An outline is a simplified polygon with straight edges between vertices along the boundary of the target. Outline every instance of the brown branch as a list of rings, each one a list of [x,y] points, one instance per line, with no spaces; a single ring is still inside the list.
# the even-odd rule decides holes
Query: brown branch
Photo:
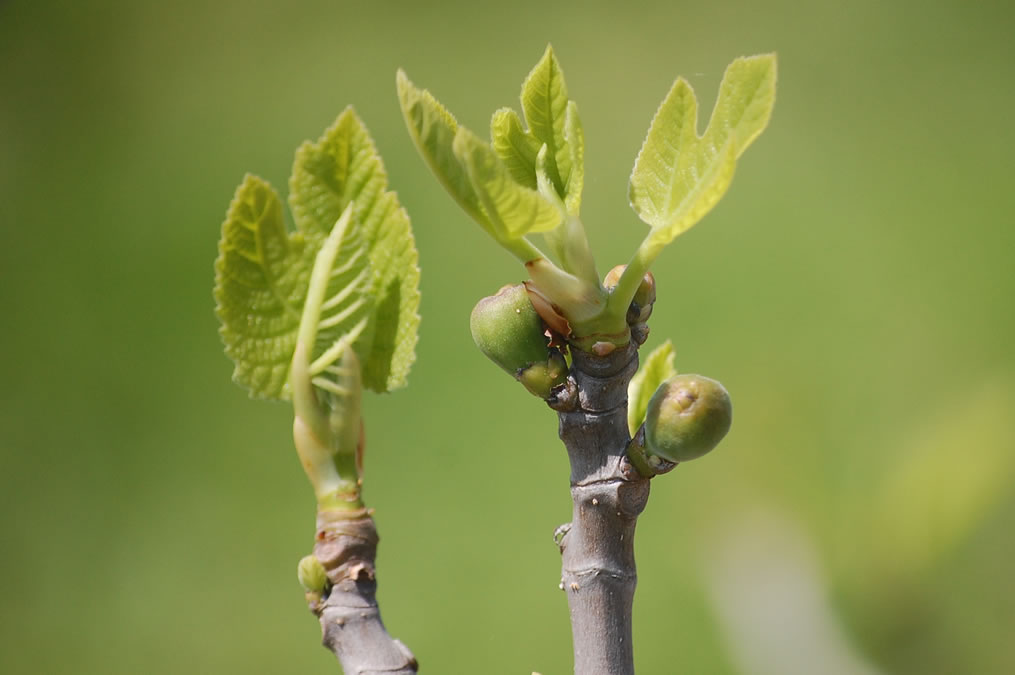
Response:
[[[627,422],[627,385],[638,367],[637,344],[633,342],[603,358],[574,349],[570,383],[572,406],[560,401],[553,403],[559,414],[559,433],[570,459],[573,518],[558,540],[562,555],[562,581],[570,607],[576,675],[633,675],[632,614],[634,593],[637,579],[633,545],[637,518],[645,506],[649,493],[649,480],[637,472],[625,455],[630,438]]]
[[[324,566],[332,588],[324,600],[310,606],[321,622],[323,645],[335,654],[346,675],[366,675],[381,674],[414,675],[418,669],[417,661],[410,650],[387,632],[382,622],[376,598],[375,558],[379,539],[374,522],[366,509],[353,513],[338,511],[318,511],[314,555]]]

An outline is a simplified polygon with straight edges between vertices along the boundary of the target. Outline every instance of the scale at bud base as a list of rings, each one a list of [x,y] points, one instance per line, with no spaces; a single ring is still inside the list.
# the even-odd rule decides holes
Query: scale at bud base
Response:
[[[721,383],[703,376],[690,374],[674,376],[658,387],[648,404],[645,423],[645,444],[647,452],[672,462],[685,462],[704,455],[714,448],[728,432],[732,422],[732,404],[728,393]]]
[[[543,321],[533,308],[524,284],[504,286],[496,295],[481,299],[472,312],[470,326],[474,341],[483,353],[495,363],[522,383],[528,391],[544,399],[550,395],[552,389],[566,380],[567,366],[563,356],[558,350],[549,348]]]

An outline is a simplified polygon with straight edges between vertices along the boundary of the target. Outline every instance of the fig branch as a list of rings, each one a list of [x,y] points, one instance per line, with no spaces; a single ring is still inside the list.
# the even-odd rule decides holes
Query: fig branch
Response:
[[[701,219],[728,190],[737,158],[766,126],[774,103],[775,55],[738,58],[726,69],[715,110],[703,135],[697,133],[697,101],[687,82],[679,77],[657,112],[631,174],[630,205],[651,229],[628,264],[615,267],[600,283],[579,212],[584,178],[584,132],[554,52],[550,46],[522,84],[521,103],[525,121],[509,108],[494,113],[489,144],[462,126],[426,89],[419,89],[399,70],[397,91],[407,127],[423,159],[453,198],[494,240],[523,263],[530,279],[478,302],[469,322],[477,347],[497,365],[559,413],[559,434],[569,456],[573,519],[554,534],[562,555],[561,587],[569,599],[576,675],[630,675],[634,673],[632,611],[637,578],[633,543],[637,519],[647,504],[650,479],[712,450],[728,432],[732,421],[732,403],[722,384],[699,375],[677,375],[668,342],[652,353],[639,373],[638,348],[648,339],[648,323],[657,295],[650,266],[666,245]],[[529,239],[540,235],[556,259],[550,259]]]
[[[693,375],[674,375],[662,382],[647,405],[645,421],[631,438],[628,403],[630,383],[638,368],[638,349],[649,332],[646,323],[655,302],[654,280],[648,274],[640,286],[626,314],[633,339],[625,346],[600,355],[569,346],[538,314],[524,285],[507,286],[477,304],[470,322],[474,340],[484,354],[559,413],[559,434],[569,455],[573,520],[557,529],[556,540],[562,555],[561,587],[567,594],[570,609],[576,674],[633,674],[632,608],[637,579],[634,550],[636,521],[649,499],[649,478],[673,469],[677,462],[699,457],[716,446],[732,424],[732,407],[726,390],[716,381]],[[606,286],[623,272],[621,266],[607,275]]]
[[[415,658],[406,646],[386,632],[376,599],[376,560],[378,536],[372,514],[362,497],[365,436],[361,401],[364,388],[383,393],[403,386],[415,357],[419,303],[417,254],[408,218],[388,186],[384,167],[366,128],[350,107],[346,109],[316,143],[306,142],[297,151],[291,178],[289,202],[297,231],[287,230],[278,193],[263,180],[248,175],[237,191],[223,225],[216,265],[215,297],[226,354],[235,362],[234,378],[252,397],[291,401],[293,408],[293,442],[312,489],[316,505],[313,552],[299,560],[297,571],[309,608],[320,622],[324,646],[334,653],[346,674],[387,673],[409,675],[418,671]]]

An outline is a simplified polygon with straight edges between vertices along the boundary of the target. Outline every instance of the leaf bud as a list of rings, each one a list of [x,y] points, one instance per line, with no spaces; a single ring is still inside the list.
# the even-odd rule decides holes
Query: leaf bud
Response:
[[[690,374],[674,376],[659,386],[648,404],[645,423],[645,444],[648,452],[672,462],[683,462],[702,456],[714,448],[728,432],[732,422],[732,404],[728,393],[721,383],[703,376]]]
[[[298,564],[298,578],[300,583],[308,593],[322,593],[326,590],[328,583],[328,579],[326,571],[320,560],[312,554],[303,557]]]
[[[528,391],[544,399],[550,395],[552,389],[566,380],[568,370],[566,362],[559,350],[549,348],[544,323],[530,301],[528,292],[523,284],[504,286],[497,294],[481,299],[472,312],[470,324],[473,339],[482,352],[496,364],[521,382]]]

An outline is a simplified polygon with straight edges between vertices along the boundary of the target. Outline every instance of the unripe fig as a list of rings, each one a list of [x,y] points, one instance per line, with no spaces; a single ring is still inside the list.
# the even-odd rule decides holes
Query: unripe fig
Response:
[[[629,312],[629,323],[639,323],[647,321],[651,313],[656,297],[656,287],[654,277],[651,272],[646,272],[632,300],[633,312]],[[604,279],[603,285],[608,291],[616,287],[627,265],[617,265],[609,271]]]
[[[732,421],[732,404],[728,393],[721,383],[706,377],[691,374],[674,376],[658,387],[648,404],[645,423],[645,444],[648,452],[672,462],[684,462],[702,456],[714,448],[728,432]]]
[[[477,304],[471,315],[470,326],[475,343],[485,355],[500,367],[517,379],[532,393],[546,399],[554,387],[564,382],[567,376],[567,366],[562,354],[558,350],[549,348],[543,321],[533,307],[524,284],[504,286],[496,295],[484,298]]]

